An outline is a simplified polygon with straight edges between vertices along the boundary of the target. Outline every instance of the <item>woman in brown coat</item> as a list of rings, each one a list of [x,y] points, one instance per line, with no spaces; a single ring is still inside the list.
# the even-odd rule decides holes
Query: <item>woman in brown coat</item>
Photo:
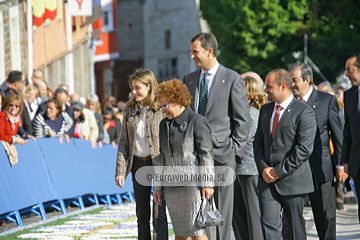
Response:
[[[140,167],[152,167],[155,163],[159,154],[159,123],[164,117],[157,102],[155,102],[155,93],[158,83],[153,73],[147,69],[137,69],[129,78],[129,84],[133,95],[131,100],[126,103],[119,143],[116,165],[116,174],[115,181],[118,186],[123,187],[127,175],[131,172],[132,176],[136,206],[136,211],[138,227],[138,240],[151,240],[149,223],[150,219],[150,203],[151,185],[142,184],[136,179],[135,174]],[[154,240],[168,239],[168,230],[165,205],[160,206],[154,202],[153,207]]]

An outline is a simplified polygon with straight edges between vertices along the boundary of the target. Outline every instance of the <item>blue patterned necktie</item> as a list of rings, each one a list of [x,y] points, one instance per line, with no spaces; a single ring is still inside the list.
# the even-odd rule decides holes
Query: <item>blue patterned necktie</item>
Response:
[[[207,103],[208,83],[208,79],[206,78],[210,75],[207,71],[205,74],[204,72],[203,78],[200,84],[200,91],[199,98],[198,109],[198,113],[204,116],[205,114],[206,107]]]

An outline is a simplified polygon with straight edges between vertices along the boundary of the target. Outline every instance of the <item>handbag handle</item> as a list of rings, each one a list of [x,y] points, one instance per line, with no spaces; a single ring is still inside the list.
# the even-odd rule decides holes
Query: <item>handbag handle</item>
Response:
[[[206,198],[202,199],[201,208],[201,212],[205,212],[206,210],[206,204],[209,202],[213,210],[213,211],[217,211],[216,204],[215,206],[215,201],[213,197],[212,195],[208,201]]]

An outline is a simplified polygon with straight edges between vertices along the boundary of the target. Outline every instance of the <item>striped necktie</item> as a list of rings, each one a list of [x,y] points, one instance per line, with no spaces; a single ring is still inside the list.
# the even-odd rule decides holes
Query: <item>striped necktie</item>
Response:
[[[272,139],[274,138],[277,128],[280,116],[280,112],[282,108],[280,105],[277,105],[276,108],[276,112],[274,116],[272,128]]]
[[[206,78],[210,75],[207,71],[204,75],[202,80],[200,84],[200,91],[199,98],[198,109],[198,113],[204,116],[205,114],[206,107],[207,103],[208,85],[208,81],[210,81]]]

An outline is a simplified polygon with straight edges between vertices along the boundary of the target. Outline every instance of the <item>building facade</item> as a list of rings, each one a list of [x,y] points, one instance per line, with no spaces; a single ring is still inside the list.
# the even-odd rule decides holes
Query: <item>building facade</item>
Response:
[[[33,34],[33,63],[34,69],[40,69],[44,72],[45,80],[50,87],[54,90],[61,83],[69,84],[70,89],[70,93],[76,92],[85,97],[91,90],[90,71],[90,41],[91,37],[88,32],[88,24],[86,16],[80,16],[72,17],[68,15],[66,3],[61,0],[55,0],[56,7],[55,11],[55,15],[53,19],[45,18],[41,25],[34,21]],[[45,12],[48,10],[38,10],[37,8],[47,7],[43,5],[34,5],[33,1],[33,14],[37,12]],[[70,25],[70,32],[67,28],[68,20]],[[70,44],[69,41],[69,32],[70,34]]]
[[[161,81],[173,78],[181,78],[190,72],[196,70],[189,53],[190,39],[199,32],[201,31],[198,11],[195,0],[170,1],[166,0],[118,0],[118,22],[119,44],[119,58],[114,67],[114,93],[118,100],[126,101],[130,90],[128,82],[127,76],[133,72],[135,68],[142,67],[148,68],[154,72],[158,80]]]
[[[24,21],[23,0],[9,0],[7,1],[0,1],[0,84],[5,80],[8,74],[12,70],[18,70],[24,72],[26,68],[25,46],[24,31]]]
[[[96,84],[97,93],[100,99],[104,99],[105,96],[112,94],[112,89],[113,77],[112,68],[115,62],[119,56],[118,47],[117,16],[117,4],[116,0],[102,0],[101,3],[102,18],[98,19],[92,23],[93,29],[94,61],[94,65]]]

